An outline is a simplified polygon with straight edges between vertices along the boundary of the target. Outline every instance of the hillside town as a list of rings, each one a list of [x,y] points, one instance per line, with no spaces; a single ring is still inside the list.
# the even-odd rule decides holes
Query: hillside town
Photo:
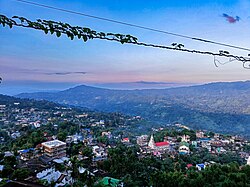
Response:
[[[163,162],[170,160],[174,165],[175,170],[186,172],[191,169],[199,172],[212,165],[225,164],[232,162],[236,162],[241,167],[245,165],[250,165],[250,141],[240,136],[226,135],[210,132],[203,130],[192,130],[187,126],[180,124],[176,124],[170,125],[166,128],[153,128],[146,134],[133,134],[124,130],[128,124],[138,123],[143,120],[140,116],[130,117],[119,115],[105,114],[97,114],[60,106],[55,106],[48,109],[35,108],[35,106],[29,107],[23,107],[21,103],[17,102],[11,103],[5,104],[0,104],[1,128],[0,139],[1,143],[0,168],[0,184],[16,183],[20,185],[62,186],[70,185],[83,184],[90,186],[94,185],[109,186],[127,186],[126,179],[117,177],[107,164],[111,165],[116,151],[126,149],[135,151],[135,157],[140,160],[152,158]]]

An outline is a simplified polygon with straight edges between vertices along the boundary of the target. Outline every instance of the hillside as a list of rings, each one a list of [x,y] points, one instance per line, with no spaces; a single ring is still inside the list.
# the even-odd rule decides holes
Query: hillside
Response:
[[[204,128],[210,130],[221,132],[236,133],[247,135],[250,133],[250,100],[248,97],[250,93],[250,81],[244,81],[246,82],[218,83],[213,83],[197,86],[165,89],[153,90],[113,90],[91,87],[83,85],[79,86],[55,93],[41,93],[21,94],[17,96],[22,98],[45,99],[63,104],[67,104],[85,107],[96,110],[112,112],[116,111],[134,115],[140,115],[149,120],[156,122],[166,123],[177,122],[187,124],[195,128]]]

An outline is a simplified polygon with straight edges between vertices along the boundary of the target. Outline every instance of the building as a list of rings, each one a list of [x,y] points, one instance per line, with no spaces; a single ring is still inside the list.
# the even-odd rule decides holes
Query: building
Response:
[[[64,186],[71,186],[73,183],[73,179],[70,174],[69,172],[65,172],[61,173],[61,172],[56,170],[53,168],[48,168],[36,174],[36,177],[41,180],[46,180],[50,185],[53,181],[55,183],[55,187]]]
[[[105,149],[103,148],[105,147],[95,145],[95,146],[92,147],[92,149],[94,156],[93,160],[96,161],[105,160],[107,157],[107,153]]]
[[[186,142],[181,142],[180,145],[179,150],[179,154],[189,154],[190,153],[189,144]]]
[[[102,186],[119,187],[123,187],[124,186],[122,181],[121,180],[109,177],[104,177],[103,179],[99,181],[99,184]]]
[[[250,155],[247,160],[247,165],[249,165],[250,167]]]
[[[204,138],[205,136],[204,137],[205,133],[202,131],[196,131],[196,137],[199,138]]]
[[[51,140],[53,141],[43,142],[42,145],[45,155],[51,158],[58,158],[65,157],[66,155],[66,143],[59,140]]]
[[[183,135],[182,138],[182,140],[180,141],[185,142],[189,142],[190,140],[190,136],[188,135]]]
[[[120,141],[124,143],[129,143],[130,142],[129,138],[125,137],[127,138],[124,138]]]
[[[148,144],[148,135],[142,135],[138,137],[137,138],[137,144],[140,146],[147,146]]]
[[[150,140],[148,144],[148,147],[153,150],[156,150],[161,151],[169,149],[169,142],[155,142],[153,136],[154,135],[151,135]]]
[[[30,159],[34,158],[35,153],[35,149],[33,148],[28,148],[30,149],[26,149],[18,151],[18,152],[20,155],[20,159],[26,161],[30,160]]]
[[[205,169],[206,167],[206,165],[202,163],[200,164],[196,164],[196,168],[200,171]]]

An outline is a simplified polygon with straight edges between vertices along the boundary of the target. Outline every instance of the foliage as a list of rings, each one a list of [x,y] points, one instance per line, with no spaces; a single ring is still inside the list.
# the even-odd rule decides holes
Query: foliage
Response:
[[[137,149],[136,147],[127,147],[123,145],[118,145],[117,147],[109,150],[109,155],[108,160],[98,166],[110,173],[111,177],[122,179],[126,186],[174,186],[245,186],[250,185],[250,177],[249,179],[250,166],[239,167],[239,164],[231,160],[225,161],[223,157],[221,160],[224,165],[216,164],[206,167],[206,169],[198,172],[194,166],[189,169],[185,168],[188,163],[201,163],[207,160],[200,154],[200,160],[194,158],[198,155],[191,155],[191,157],[182,155],[174,159],[172,158],[161,159],[152,157],[139,158],[136,153]],[[206,157],[209,159],[213,160],[216,158]],[[208,153],[204,153],[205,158]]]
[[[23,17],[15,16],[12,17],[13,19],[8,18],[4,15],[0,15],[0,22],[3,26],[8,25],[11,29],[13,25],[14,26],[19,26],[31,28],[44,31],[45,34],[54,34],[58,37],[59,37],[63,34],[67,35],[72,41],[76,36],[78,39],[82,39],[85,42],[90,39],[92,39],[96,38],[110,40],[117,41],[123,44],[124,43],[137,43],[137,38],[133,36],[129,35],[118,34],[99,32],[90,29],[90,28],[75,26],[71,26],[70,24],[66,23],[37,19],[37,21],[31,21]]]
[[[20,168],[18,169],[16,169],[13,173],[11,178],[15,180],[23,180],[28,177],[30,176],[30,171],[26,169]]]
[[[56,34],[57,38],[64,34],[72,40],[75,38],[81,39],[85,42],[90,39],[94,39],[94,38],[112,41],[120,42],[121,44],[128,43],[141,46],[158,48],[170,50],[181,51],[190,53],[194,53],[207,55],[218,56],[222,56],[235,59],[236,60],[242,62],[244,68],[250,69],[250,65],[248,64],[250,60],[248,57],[239,56],[230,54],[228,51],[219,51],[219,53],[216,53],[208,51],[204,51],[189,49],[183,49],[184,45],[182,44],[173,43],[169,46],[157,45],[148,43],[138,42],[136,37],[130,35],[118,34],[99,32],[90,29],[85,27],[73,26],[67,23],[37,19],[37,21],[31,21],[26,18],[17,16],[13,16],[12,19],[7,17],[3,15],[0,15],[0,23],[3,27],[8,26],[11,28],[15,26],[31,28],[44,31],[45,34],[51,33],[52,34]],[[200,41],[204,42],[204,40],[198,39]],[[191,38],[194,39],[196,38]],[[217,67],[216,63],[215,64]]]

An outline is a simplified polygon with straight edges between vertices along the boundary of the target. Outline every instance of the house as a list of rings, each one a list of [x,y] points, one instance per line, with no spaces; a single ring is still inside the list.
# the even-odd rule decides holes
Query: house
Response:
[[[37,122],[33,122],[35,123],[33,124],[35,128],[37,128],[41,127],[41,125],[39,121],[35,121]]]
[[[107,153],[103,147],[95,145],[95,146],[92,147],[93,152],[94,156],[93,160],[96,161],[102,160],[107,158]]]
[[[124,138],[120,141],[124,143],[129,143],[130,141],[128,137]]]
[[[218,147],[216,150],[217,153],[223,153],[228,152],[222,147]]]
[[[202,163],[200,164],[196,164],[196,168],[200,171],[205,169],[206,165]]]
[[[69,161],[70,159],[67,157],[61,157],[63,158],[55,159],[53,161],[54,163],[59,164],[63,164]]]
[[[109,131],[104,131],[103,133],[102,131],[102,136],[108,136],[106,137],[111,138],[111,132]]]
[[[102,186],[113,187],[123,187],[123,182],[121,180],[109,177],[105,177],[100,181],[99,180],[99,184]]]
[[[8,157],[13,156],[15,155],[11,152],[9,151],[5,151],[7,152],[4,152],[4,157]]]
[[[70,177],[70,173],[66,172],[62,173],[59,171],[57,171],[53,168],[49,168],[37,173],[36,177],[41,180],[45,180],[48,181],[49,185],[52,182],[56,182],[55,187],[64,186],[73,184],[73,180],[71,176]]]
[[[30,149],[19,150],[18,152],[20,155],[20,159],[24,161],[30,160],[30,159],[34,158],[35,149],[33,148],[28,148]]]
[[[12,132],[11,136],[14,140],[15,139],[21,136],[20,132],[17,131],[13,133]]]
[[[85,168],[81,167],[78,167],[78,170],[80,174],[86,173],[85,172],[89,175],[96,176],[94,174],[89,171]]]
[[[194,165],[190,164],[189,165],[188,163],[186,168],[188,169],[192,167]]]

